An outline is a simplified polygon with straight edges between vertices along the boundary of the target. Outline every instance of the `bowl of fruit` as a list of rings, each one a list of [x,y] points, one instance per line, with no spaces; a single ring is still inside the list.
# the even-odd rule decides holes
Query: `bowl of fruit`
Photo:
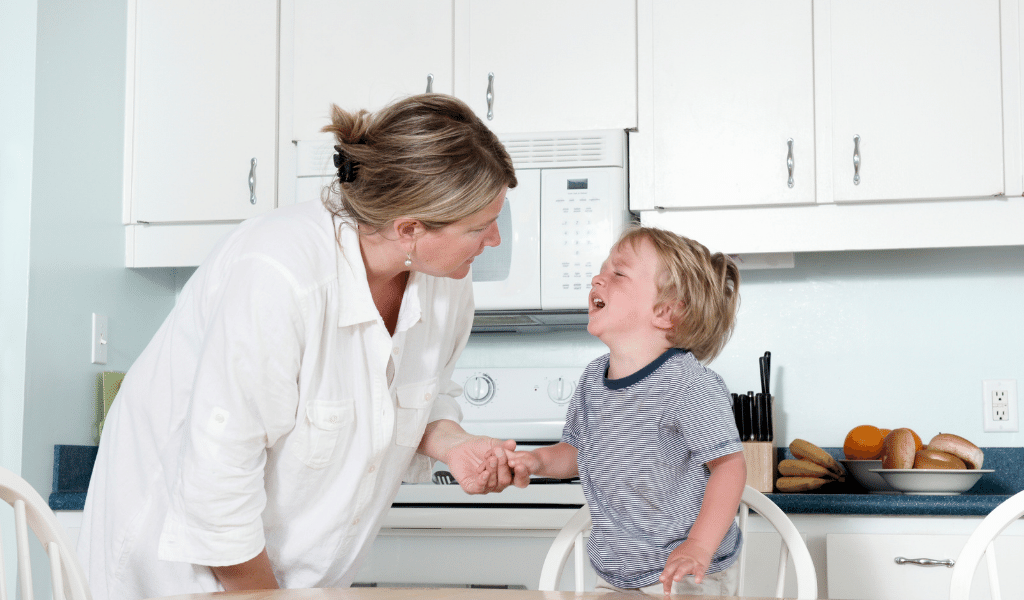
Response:
[[[851,430],[844,443],[845,460],[841,461],[855,480],[872,493],[899,493],[915,495],[946,495],[967,492],[986,473],[992,473],[992,469],[982,469],[984,455],[982,450],[968,440],[954,434],[938,433],[926,446],[914,431],[908,428],[887,430],[863,424]]]

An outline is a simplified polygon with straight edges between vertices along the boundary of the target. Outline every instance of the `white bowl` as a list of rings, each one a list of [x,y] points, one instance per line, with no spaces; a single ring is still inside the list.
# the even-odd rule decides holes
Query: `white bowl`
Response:
[[[881,460],[848,460],[839,460],[843,464],[847,471],[853,478],[858,483],[871,493],[887,493],[891,494],[899,492],[885,481],[879,474],[871,471],[873,469],[881,469]]]
[[[870,471],[879,475],[890,485],[904,494],[919,495],[950,495],[959,494],[968,490],[973,487],[983,474],[995,471],[991,469],[974,469],[970,470],[948,469],[870,469]]]

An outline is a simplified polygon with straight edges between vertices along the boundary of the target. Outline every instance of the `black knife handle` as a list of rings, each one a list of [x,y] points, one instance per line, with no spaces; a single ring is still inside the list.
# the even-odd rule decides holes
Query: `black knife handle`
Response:
[[[740,395],[742,415],[741,420],[741,441],[750,441],[751,437],[751,399],[749,395]]]

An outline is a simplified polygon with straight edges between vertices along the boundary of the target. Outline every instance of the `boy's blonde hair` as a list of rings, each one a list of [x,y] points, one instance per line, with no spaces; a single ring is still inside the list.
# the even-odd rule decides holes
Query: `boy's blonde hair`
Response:
[[[635,226],[627,229],[615,245],[616,249],[628,242],[635,251],[645,239],[650,241],[660,262],[661,268],[657,283],[658,294],[656,308],[666,304],[670,305],[673,328],[666,336],[672,346],[690,350],[699,361],[707,363],[716,358],[732,335],[740,299],[738,290],[740,279],[738,267],[731,258],[721,253],[712,253],[699,242],[665,230],[649,227]]]

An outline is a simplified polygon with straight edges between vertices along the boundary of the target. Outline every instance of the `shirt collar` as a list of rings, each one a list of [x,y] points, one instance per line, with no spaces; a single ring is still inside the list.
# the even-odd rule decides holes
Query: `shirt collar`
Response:
[[[365,267],[362,257],[358,230],[350,220],[343,220],[338,230],[339,245],[337,253],[339,288],[339,314],[338,327],[344,327],[380,320],[380,316],[369,289]],[[396,333],[407,330],[421,320],[426,275],[414,271],[411,274],[404,293],[396,327]]]

